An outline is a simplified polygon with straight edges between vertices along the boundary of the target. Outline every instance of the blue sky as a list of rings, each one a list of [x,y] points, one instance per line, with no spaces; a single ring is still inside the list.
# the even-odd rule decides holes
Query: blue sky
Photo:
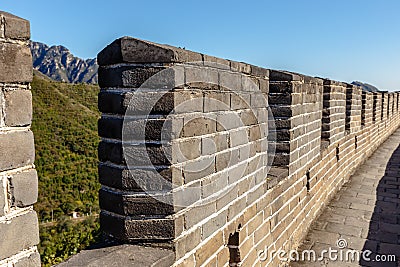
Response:
[[[72,0],[67,1],[53,0],[1,0],[0,9],[31,20],[32,39],[52,45],[61,44],[70,49],[73,54],[85,58],[95,57],[99,51],[115,39],[122,36],[131,36],[155,42],[165,43],[216,56],[249,63],[269,68],[289,70],[313,76],[326,77],[337,80],[350,82],[356,80],[367,82],[387,90],[400,90],[400,1],[396,0],[373,1],[369,0],[308,0],[240,1],[210,0],[196,1],[191,0],[179,1],[170,0],[158,1],[118,0],[114,1]]]

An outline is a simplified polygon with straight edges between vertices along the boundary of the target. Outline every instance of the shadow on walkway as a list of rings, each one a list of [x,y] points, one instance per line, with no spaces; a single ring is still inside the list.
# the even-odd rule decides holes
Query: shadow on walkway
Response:
[[[363,248],[364,254],[367,249],[372,252],[370,255],[366,254],[364,255],[371,261],[367,261],[365,257],[361,257],[359,264],[366,267],[379,266],[391,266],[396,267],[400,266],[400,144],[392,155],[386,167],[385,174],[380,180],[376,190],[376,199],[375,206],[370,223],[367,238]]]

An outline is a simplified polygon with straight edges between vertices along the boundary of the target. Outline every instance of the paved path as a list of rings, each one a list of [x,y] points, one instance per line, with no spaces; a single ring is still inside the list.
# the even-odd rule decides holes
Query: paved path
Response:
[[[400,145],[400,128],[385,142],[377,150],[357,171],[346,185],[341,189],[311,228],[304,242],[299,248],[300,256],[303,250],[315,250],[317,255],[330,247],[339,251],[331,255],[343,255],[342,260],[331,261],[328,253],[324,254],[323,260],[313,262],[307,261],[292,262],[290,267],[311,266],[400,266]],[[345,255],[346,251],[350,250],[365,251],[365,259],[370,261],[358,260],[352,262],[345,260],[352,258]],[[395,262],[381,262],[387,255],[396,255]],[[337,245],[338,239],[347,244],[346,249],[339,249]],[[370,256],[368,250],[373,251]]]

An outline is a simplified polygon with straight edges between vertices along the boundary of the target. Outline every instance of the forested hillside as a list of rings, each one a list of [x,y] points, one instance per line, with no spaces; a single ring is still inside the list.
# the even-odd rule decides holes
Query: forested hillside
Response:
[[[35,136],[36,158],[35,162],[39,177],[39,197],[35,209],[39,216],[41,240],[40,251],[43,265],[47,266],[57,263],[91,243],[98,234],[98,228],[97,215],[99,211],[98,202],[98,196],[99,184],[97,180],[97,147],[98,143],[97,122],[99,115],[97,108],[97,97],[99,89],[97,86],[82,84],[70,84],[52,81],[45,79],[39,75],[35,75],[32,85],[33,103],[34,113],[32,127]],[[74,219],[70,217],[76,211],[81,218]]]

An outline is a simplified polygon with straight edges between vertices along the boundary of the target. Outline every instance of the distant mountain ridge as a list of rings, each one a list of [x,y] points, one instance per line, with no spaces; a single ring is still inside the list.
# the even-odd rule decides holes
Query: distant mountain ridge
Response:
[[[358,81],[354,81],[350,84],[356,85],[362,87],[362,88],[364,91],[373,92],[380,92],[380,90],[376,87],[367,83],[363,83]]]
[[[98,84],[98,78],[97,73],[98,71],[98,67],[96,59],[88,59],[84,60],[75,56],[65,47],[60,45],[48,47],[48,45],[38,42],[32,41],[30,45],[33,61],[33,66],[34,68],[53,80],[71,83],[81,83]]]

